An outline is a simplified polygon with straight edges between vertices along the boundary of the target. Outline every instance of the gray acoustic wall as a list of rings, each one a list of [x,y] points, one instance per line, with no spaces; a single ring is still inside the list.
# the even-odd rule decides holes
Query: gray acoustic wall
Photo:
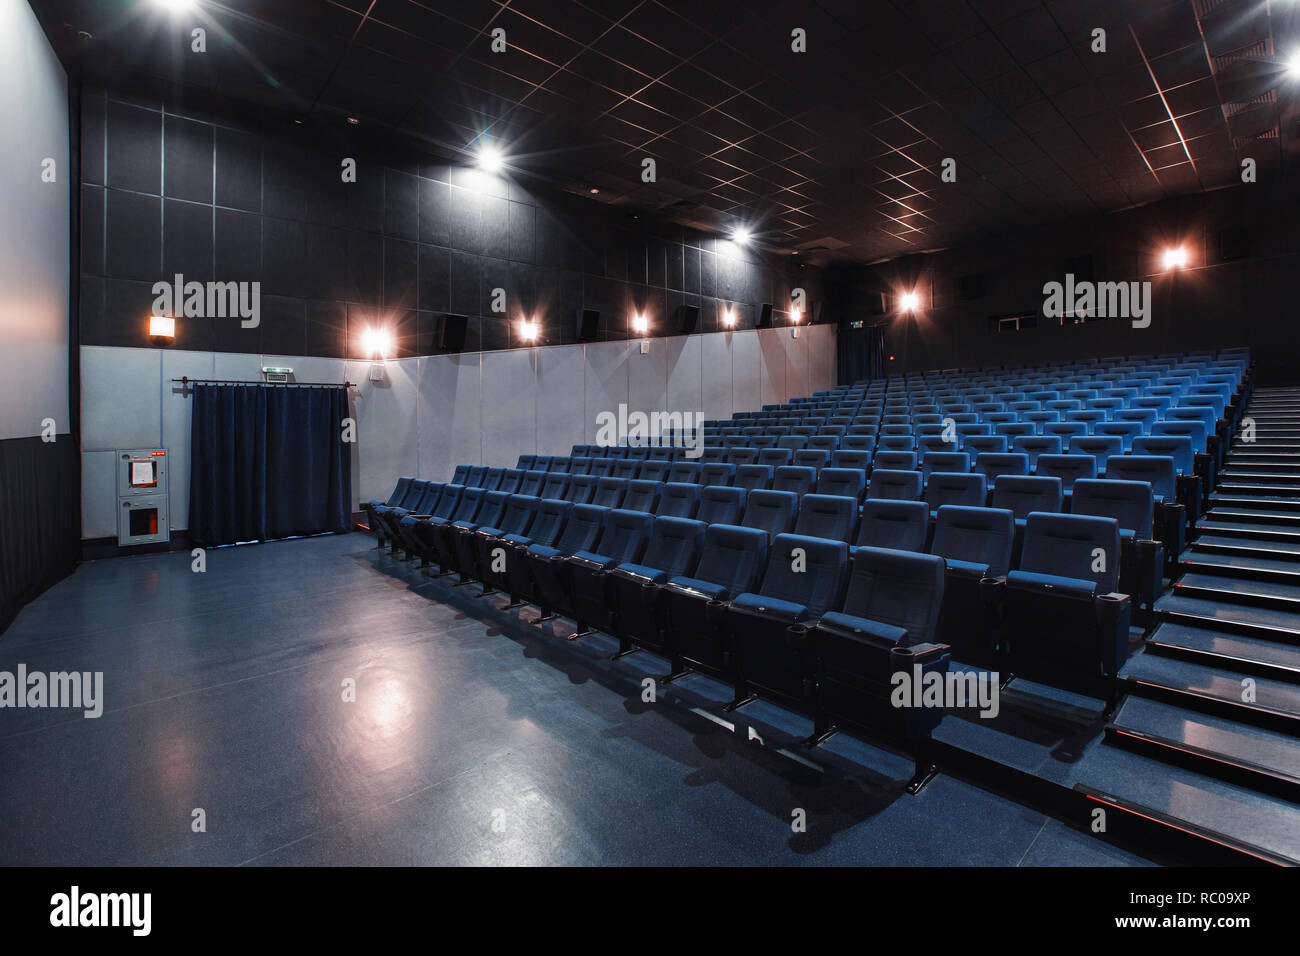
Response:
[[[292,367],[299,382],[357,382],[353,403],[358,430],[353,483],[356,502],[387,496],[399,474],[446,480],[455,464],[463,462],[513,466],[519,454],[564,454],[575,444],[595,442],[598,413],[619,410],[701,412],[716,419],[834,386],[836,328],[828,324],[803,328],[795,339],[787,327],[651,339],[645,355],[634,340],[405,358],[387,361],[384,381],[369,381],[370,363],[334,358],[93,346],[82,346],[83,537],[98,538],[116,534],[113,448],[160,445],[170,449],[173,527],[185,528],[188,515],[189,400],[171,380],[182,376],[257,379],[264,364]]]
[[[0,632],[24,604],[73,568],[78,555],[76,495],[77,460],[69,413],[70,293],[70,187],[76,176],[70,165],[68,79],[26,0],[0,0],[0,126],[6,139],[0,150]]]
[[[58,433],[68,433],[69,269],[69,143],[68,93],[65,74],[26,0],[6,0],[0,4],[0,127],[6,140],[0,154],[0,326],[0,440],[40,435],[44,418],[54,419]],[[42,181],[43,161],[53,159],[55,182]]]

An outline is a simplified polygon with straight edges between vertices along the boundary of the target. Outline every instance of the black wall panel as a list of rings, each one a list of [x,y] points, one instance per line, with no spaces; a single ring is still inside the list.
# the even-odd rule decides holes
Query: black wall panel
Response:
[[[80,555],[80,466],[76,447],[70,435],[65,434],[48,443],[37,437],[0,440],[0,573],[0,633],[6,628],[21,607],[74,569]]]

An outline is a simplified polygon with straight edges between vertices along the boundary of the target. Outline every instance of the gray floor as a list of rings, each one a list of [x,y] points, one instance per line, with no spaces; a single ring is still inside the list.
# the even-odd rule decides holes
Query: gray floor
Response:
[[[104,671],[106,709],[98,720],[64,710],[0,710],[0,862],[27,864],[719,864],[1142,865],[1142,861],[1011,802],[942,774],[917,798],[903,793],[911,762],[841,736],[820,751],[801,751],[796,742],[808,725],[771,705],[753,704],[728,728],[720,715],[726,689],[700,677],[661,689],[657,703],[642,703],[640,681],[664,665],[646,654],[611,663],[609,638],[566,642],[567,625],[530,627],[535,610],[502,612],[503,598],[475,599],[476,587],[453,589],[371,549],[373,540],[358,534],[208,551],[206,574],[192,573],[188,552],[90,562],[24,610],[0,642],[0,669]],[[195,808],[206,813],[206,833],[191,832]],[[807,832],[792,832],[794,810],[806,811]],[[356,703],[342,701],[346,679],[356,680]]]

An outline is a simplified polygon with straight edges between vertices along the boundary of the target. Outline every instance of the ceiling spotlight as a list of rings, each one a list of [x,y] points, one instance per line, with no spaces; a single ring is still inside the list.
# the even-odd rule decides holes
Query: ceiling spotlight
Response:
[[[347,125],[355,126],[359,125],[359,118],[350,116],[346,118]]]
[[[1180,268],[1186,265],[1187,261],[1187,254],[1185,248],[1181,247],[1165,249],[1163,256],[1163,265],[1166,270]]]
[[[1300,79],[1300,48],[1289,55],[1286,61],[1286,70],[1290,77],[1294,79]]]
[[[591,187],[589,190],[589,193],[594,195],[600,192],[599,188],[595,187]]]
[[[478,165],[485,171],[491,173],[499,172],[503,165],[504,161],[499,149],[489,143],[484,143],[478,151]]]
[[[174,14],[185,12],[193,6],[193,0],[154,0],[155,5]]]
[[[743,245],[747,244],[752,239],[752,234],[748,227],[742,226],[738,226],[734,231],[732,235],[732,240],[738,244]]]
[[[906,312],[910,312],[915,310],[919,304],[919,295],[914,291],[910,291],[902,294],[900,298],[900,310]]]

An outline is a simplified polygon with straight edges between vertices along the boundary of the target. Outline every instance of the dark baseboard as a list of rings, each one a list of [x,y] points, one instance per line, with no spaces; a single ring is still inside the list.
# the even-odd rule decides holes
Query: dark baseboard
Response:
[[[81,543],[81,557],[83,561],[115,557],[123,557],[136,555],[190,550],[195,546],[187,531],[172,532],[168,542],[120,547],[115,536],[89,539],[83,539]]]

